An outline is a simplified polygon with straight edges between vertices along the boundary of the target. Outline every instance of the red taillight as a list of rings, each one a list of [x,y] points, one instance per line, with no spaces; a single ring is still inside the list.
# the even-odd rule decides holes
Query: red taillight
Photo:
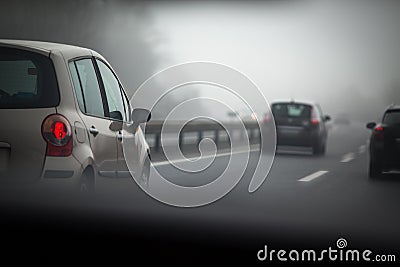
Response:
[[[52,126],[51,130],[56,139],[60,140],[64,139],[67,134],[67,127],[64,123],[60,121],[56,121]]]
[[[316,112],[314,108],[312,108],[311,120],[311,124],[316,125],[318,125],[320,123],[320,119],[318,117]]]
[[[311,122],[314,126],[315,125],[319,124],[320,121],[317,119],[312,119]]]
[[[57,114],[52,114],[47,117],[43,122],[42,127],[42,134],[44,138],[47,143],[47,156],[56,156],[60,157],[67,156],[71,155],[73,146],[72,139],[72,133],[71,126],[67,119],[61,115]]]
[[[381,126],[376,126],[374,130],[374,134],[375,140],[384,140],[384,128]]]

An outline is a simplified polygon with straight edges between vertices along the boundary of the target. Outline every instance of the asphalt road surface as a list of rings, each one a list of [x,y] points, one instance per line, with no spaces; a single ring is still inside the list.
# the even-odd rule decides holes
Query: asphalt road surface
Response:
[[[354,123],[350,125],[334,125],[329,134],[326,156],[312,156],[307,153],[280,148],[267,179],[257,192],[250,194],[247,190],[252,173],[247,172],[241,181],[229,194],[212,204],[197,208],[180,208],[168,206],[153,199],[140,190],[132,179],[118,179],[99,182],[97,193],[89,198],[63,194],[50,194],[40,198],[34,194],[28,194],[17,201],[2,202],[2,228],[7,235],[4,240],[18,251],[21,246],[46,252],[36,259],[44,260],[51,255],[58,259],[68,259],[69,255],[84,255],[97,260],[107,258],[112,261],[141,258],[147,261],[160,260],[222,262],[241,260],[250,263],[257,263],[257,251],[267,245],[272,249],[293,249],[297,248],[320,249],[336,246],[337,239],[346,238],[348,248],[370,249],[374,254],[397,254],[400,246],[400,218],[398,206],[400,202],[400,175],[392,173],[378,179],[368,179],[368,132],[362,124]],[[204,177],[196,177],[194,185],[198,185],[203,179],[205,183],[223,170],[227,163],[229,156],[219,156]],[[158,163],[157,169],[177,183],[193,182],[193,177],[179,173],[168,164]],[[257,153],[252,152],[249,170],[256,163]],[[43,250],[35,245],[38,239],[44,241]]]

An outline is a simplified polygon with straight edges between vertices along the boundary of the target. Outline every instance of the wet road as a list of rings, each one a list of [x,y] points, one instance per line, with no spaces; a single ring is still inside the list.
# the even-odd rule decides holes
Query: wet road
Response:
[[[64,202],[69,197],[63,196],[52,203],[46,198],[26,199],[18,204],[19,209],[3,209],[6,216],[5,225],[14,225],[10,230],[21,229],[17,234],[44,236],[61,235],[60,240],[72,238],[94,245],[101,244],[101,252],[108,247],[124,252],[124,256],[142,255],[151,261],[153,252],[166,259],[196,258],[206,260],[248,259],[251,263],[256,261],[256,252],[265,245],[277,248],[322,248],[334,245],[338,238],[345,238],[351,248],[368,248],[376,252],[396,254],[400,243],[400,216],[398,212],[400,200],[400,175],[391,173],[379,179],[368,179],[368,132],[362,124],[334,125],[329,134],[326,156],[317,157],[301,152],[295,152],[287,149],[279,150],[267,179],[257,192],[249,194],[247,190],[251,175],[247,173],[235,188],[223,198],[209,205],[197,208],[176,208],[158,202],[141,191],[133,180],[126,179],[99,181],[96,195],[92,199],[81,198]],[[210,181],[210,175],[221,173],[228,162],[228,156],[219,156],[209,172],[196,178],[195,184]],[[158,163],[157,169],[179,183],[193,183],[193,178],[178,173],[170,165]],[[249,166],[256,163],[257,153],[252,152]],[[18,212],[27,210],[26,203],[30,203],[28,213]]]

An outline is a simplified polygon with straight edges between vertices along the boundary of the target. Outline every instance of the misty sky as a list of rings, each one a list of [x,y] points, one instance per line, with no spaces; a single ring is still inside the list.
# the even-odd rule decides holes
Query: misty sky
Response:
[[[340,115],[363,121],[375,120],[381,116],[385,107],[392,102],[400,102],[400,1],[291,1],[287,0],[243,2],[235,1],[162,1],[142,2],[98,0],[90,1],[15,0],[11,1],[0,1],[0,38],[38,40],[65,43],[92,48],[105,56],[114,67],[130,95],[150,76],[169,66],[189,61],[209,61],[228,65],[242,72],[254,81],[264,93],[269,101],[279,98],[290,98],[314,100],[320,102],[324,111],[334,117]],[[184,100],[184,94],[199,96],[217,92],[211,88],[196,90],[185,88],[183,95],[176,91],[166,103],[171,109],[176,103]],[[162,107],[158,114],[168,113]],[[214,114],[227,114],[219,111],[213,111]]]
[[[226,64],[241,71],[250,77],[261,89],[269,100],[292,97],[319,101],[327,113],[353,112],[364,113],[366,118],[377,112],[381,113],[391,97],[386,91],[400,82],[400,2],[378,1],[281,1],[242,3],[225,1],[217,3],[203,1],[186,3],[178,2],[155,2],[149,8],[156,32],[163,36],[163,42],[153,44],[157,49],[167,56],[159,63],[160,69],[170,65],[190,61],[210,61]],[[366,107],[366,101],[373,101],[377,96],[376,103]]]

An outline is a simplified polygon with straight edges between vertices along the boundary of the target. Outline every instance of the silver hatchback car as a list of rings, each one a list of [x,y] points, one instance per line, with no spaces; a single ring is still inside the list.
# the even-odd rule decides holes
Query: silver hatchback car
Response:
[[[136,175],[145,181],[149,175],[149,148],[139,124],[150,120],[150,112],[139,108],[132,110],[125,92],[117,76],[105,58],[93,50],[68,45],[43,42],[15,40],[0,40],[0,181],[56,181],[56,183],[67,183],[81,190],[94,190],[96,180],[101,177],[115,178]],[[124,155],[122,142],[132,142],[135,151],[129,153],[132,157],[130,166],[135,166],[134,171],[128,169]]]

